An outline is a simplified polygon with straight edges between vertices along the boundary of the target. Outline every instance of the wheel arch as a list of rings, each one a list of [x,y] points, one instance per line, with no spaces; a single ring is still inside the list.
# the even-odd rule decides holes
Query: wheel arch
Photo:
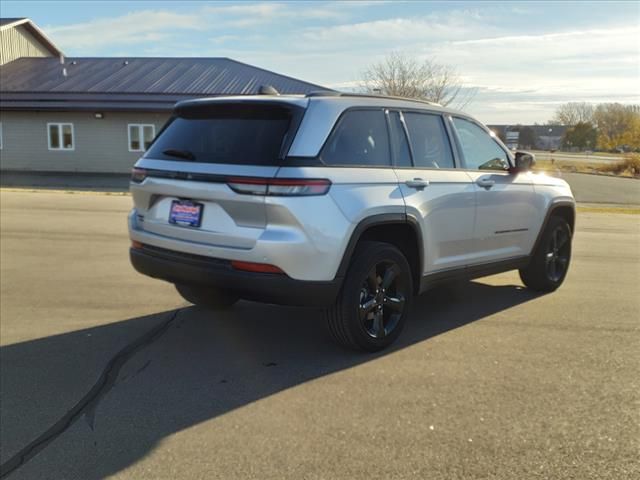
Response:
[[[359,243],[363,241],[379,241],[392,244],[398,248],[406,257],[411,269],[414,294],[419,291],[424,256],[422,236],[419,223],[415,218],[401,213],[391,213],[389,214],[380,214],[365,218],[357,224],[350,238],[340,263],[336,277],[344,278],[354,253]]]
[[[575,209],[575,205],[573,202],[565,201],[559,201],[550,205],[548,209],[543,222],[537,236],[536,240],[530,253],[532,256],[537,249],[543,234],[551,217],[554,216],[558,216],[566,220],[570,227],[572,236],[575,230],[575,220],[576,216]]]

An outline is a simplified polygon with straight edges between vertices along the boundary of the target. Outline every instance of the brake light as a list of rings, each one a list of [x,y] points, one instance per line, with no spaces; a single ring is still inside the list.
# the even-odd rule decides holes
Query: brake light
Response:
[[[239,270],[251,272],[264,273],[270,273],[283,274],[284,272],[278,267],[273,265],[267,264],[249,262],[239,261],[231,261],[231,265],[234,269]]]
[[[255,178],[229,178],[227,184],[235,193],[258,195],[267,195],[267,179]]]
[[[143,244],[141,242],[134,240],[132,240],[131,244],[131,248],[138,249],[139,249],[143,248]]]
[[[145,169],[137,168],[133,168],[131,174],[131,181],[135,183],[140,183],[145,180],[147,176],[147,172]]]
[[[268,195],[298,196],[319,195],[323,195],[327,193],[330,187],[331,183],[328,179],[273,179],[269,181],[268,190]]]
[[[257,195],[282,196],[303,196],[324,195],[329,191],[331,184],[330,180],[326,179],[275,179],[240,177],[232,177],[227,180],[228,186],[237,193]]]

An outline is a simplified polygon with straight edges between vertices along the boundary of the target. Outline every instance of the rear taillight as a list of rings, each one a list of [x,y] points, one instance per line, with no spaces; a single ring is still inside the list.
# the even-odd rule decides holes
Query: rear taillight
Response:
[[[237,193],[259,195],[267,195],[267,179],[255,178],[229,178],[226,183],[231,189]]]
[[[273,179],[269,181],[268,190],[268,194],[271,195],[298,196],[319,195],[323,195],[327,193],[331,185],[330,181],[326,179]]]
[[[227,180],[228,186],[237,193],[257,195],[282,196],[303,196],[324,195],[330,190],[331,183],[328,179],[270,179],[262,178],[234,177]]]
[[[135,183],[141,183],[147,176],[147,172],[145,169],[137,168],[133,168],[131,174],[131,181]]]

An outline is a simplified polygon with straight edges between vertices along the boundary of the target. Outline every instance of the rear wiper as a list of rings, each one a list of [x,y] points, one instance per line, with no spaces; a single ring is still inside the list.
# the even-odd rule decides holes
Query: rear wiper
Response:
[[[162,152],[163,154],[174,157],[181,158],[192,161],[195,160],[195,155],[191,152],[187,150],[171,149],[167,149]]]

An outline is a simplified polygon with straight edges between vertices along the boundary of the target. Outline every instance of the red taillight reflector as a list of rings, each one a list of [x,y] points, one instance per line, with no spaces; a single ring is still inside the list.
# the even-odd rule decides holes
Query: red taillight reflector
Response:
[[[141,183],[145,179],[147,175],[147,171],[145,169],[137,168],[133,168],[131,174],[131,181],[135,183]]]
[[[234,177],[227,179],[228,186],[237,193],[243,194],[262,195],[267,195],[267,179],[259,178],[245,178],[241,177],[237,178]]]
[[[268,195],[293,196],[323,195],[327,193],[331,185],[330,181],[326,179],[274,179],[269,182],[268,189]]]
[[[138,249],[144,248],[142,243],[138,241],[132,240],[131,244],[131,248]]]
[[[226,180],[229,187],[237,193],[246,194],[278,196],[300,196],[323,195],[327,193],[331,185],[330,179],[275,179],[240,177],[233,177]]]
[[[284,272],[279,268],[273,265],[267,264],[249,262],[239,261],[231,261],[231,264],[234,269],[239,270],[251,272],[264,273],[270,273],[283,274]]]

